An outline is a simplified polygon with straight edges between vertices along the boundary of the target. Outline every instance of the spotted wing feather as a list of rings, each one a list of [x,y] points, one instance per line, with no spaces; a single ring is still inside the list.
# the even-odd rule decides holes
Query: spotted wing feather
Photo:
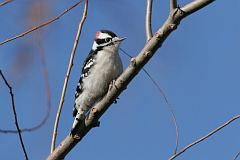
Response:
[[[75,96],[75,100],[80,96],[84,89],[83,86],[83,79],[87,77],[89,74],[91,69],[94,65],[95,63],[95,59],[96,51],[91,50],[88,56],[84,62],[84,64],[82,68],[82,72],[79,80],[78,85],[76,89]],[[77,113],[77,110],[74,104],[73,115],[75,117]]]

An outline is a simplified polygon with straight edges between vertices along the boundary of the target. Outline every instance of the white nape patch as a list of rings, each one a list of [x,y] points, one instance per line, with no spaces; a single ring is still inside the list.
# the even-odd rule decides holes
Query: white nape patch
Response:
[[[99,32],[98,36],[95,38],[99,39],[112,38],[109,34],[105,33],[103,33]]]
[[[96,50],[98,46],[98,44],[94,41],[92,48],[92,50]]]
[[[97,31],[95,39],[101,39],[112,38],[108,33],[104,33],[98,32]],[[108,43],[101,44],[97,44],[95,40],[92,47],[92,50],[96,50],[99,46],[104,46]],[[112,42],[107,42],[110,43]]]

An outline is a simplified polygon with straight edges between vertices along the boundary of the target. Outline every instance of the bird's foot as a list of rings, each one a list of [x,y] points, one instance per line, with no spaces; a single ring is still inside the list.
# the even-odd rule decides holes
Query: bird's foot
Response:
[[[108,90],[114,89],[113,88],[113,87],[117,88],[116,83],[115,85],[116,80],[112,80],[109,86],[109,89]]]

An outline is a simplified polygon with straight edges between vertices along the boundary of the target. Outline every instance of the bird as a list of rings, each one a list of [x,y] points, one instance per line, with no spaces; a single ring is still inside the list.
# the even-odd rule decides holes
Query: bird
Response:
[[[95,104],[102,99],[107,92],[110,84],[116,80],[123,71],[123,67],[121,59],[118,52],[121,43],[126,37],[119,38],[116,34],[109,30],[101,30],[96,32],[95,38],[93,43],[92,48],[85,61],[83,65],[80,78],[76,89],[75,96],[75,101],[73,110],[73,114],[74,120],[71,131],[72,135],[76,134],[76,130],[79,124],[85,119],[87,114],[93,106]]]

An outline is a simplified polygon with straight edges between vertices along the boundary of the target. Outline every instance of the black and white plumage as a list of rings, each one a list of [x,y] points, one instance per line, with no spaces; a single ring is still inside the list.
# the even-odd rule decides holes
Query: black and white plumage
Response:
[[[108,90],[110,83],[118,77],[122,73],[123,69],[122,63],[118,53],[120,42],[126,38],[120,38],[116,36],[113,32],[106,30],[101,30],[96,33],[96,36],[91,50],[83,65],[82,72],[76,91],[75,96],[75,103],[73,112],[73,116],[75,117],[71,132],[73,135],[77,125],[80,121],[84,120],[87,113],[92,108],[95,103],[102,99]]]

